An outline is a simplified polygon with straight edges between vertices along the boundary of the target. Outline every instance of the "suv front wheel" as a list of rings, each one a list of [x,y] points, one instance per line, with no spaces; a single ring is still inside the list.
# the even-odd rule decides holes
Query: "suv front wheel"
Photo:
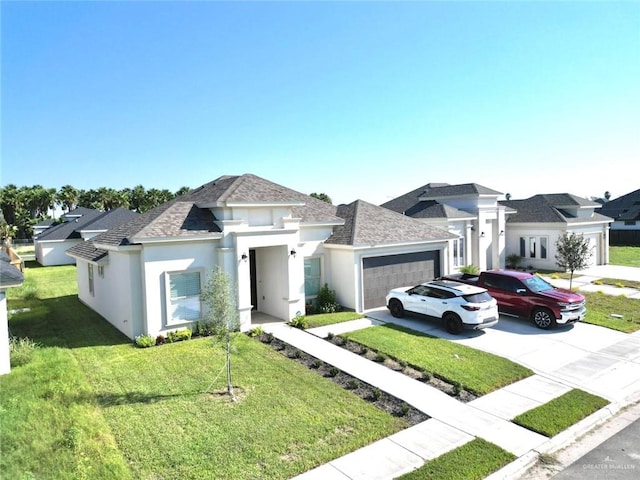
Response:
[[[548,329],[556,326],[556,321],[555,317],[551,311],[547,309],[540,308],[533,311],[532,317],[533,321],[538,328],[543,329]]]

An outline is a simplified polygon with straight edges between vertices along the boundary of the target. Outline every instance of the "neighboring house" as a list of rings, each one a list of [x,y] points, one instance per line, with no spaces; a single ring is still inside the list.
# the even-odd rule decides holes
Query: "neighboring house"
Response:
[[[607,202],[597,209],[597,212],[613,219],[610,232],[610,244],[622,246],[640,246],[640,189],[637,190]]]
[[[609,227],[612,219],[594,211],[601,204],[567,193],[558,194],[539,194],[526,199],[499,202],[515,211],[508,215],[506,233],[507,255],[518,254],[521,258],[521,266],[553,270],[558,269],[555,257],[557,240],[565,233],[582,234],[590,242],[591,250],[590,264],[595,265],[607,264],[609,260]]]
[[[76,260],[79,298],[130,338],[143,334],[159,335],[183,327],[192,326],[204,316],[199,294],[211,272],[218,265],[228,273],[235,284],[242,331],[252,327],[252,312],[261,312],[286,321],[305,311],[305,305],[314,300],[324,283],[336,292],[338,302],[344,307],[358,311],[384,305],[384,297],[390,288],[413,284],[447,273],[451,244],[458,237],[444,230],[359,200],[348,205],[335,206],[253,175],[223,176],[70,249],[67,254]]]
[[[33,226],[33,236],[36,237],[43,233],[45,231],[49,228],[55,225],[55,220],[51,219],[46,219],[41,221]]]
[[[467,264],[474,264],[482,270],[503,267],[505,263],[505,245],[506,214],[510,209],[499,203],[498,199],[502,193],[474,183],[451,185],[444,183],[429,183],[383,204],[381,206],[402,214],[445,229],[456,237],[449,252],[448,262],[453,271]]]
[[[61,216],[62,223],[50,227],[34,238],[35,256],[37,262],[44,266],[62,265],[75,263],[74,259],[65,254],[66,250],[77,244],[87,240],[94,236],[129,220],[138,214],[122,208],[119,208],[105,212],[93,209],[79,207]]]
[[[4,248],[0,248],[0,375],[5,374],[10,372],[9,334],[8,325],[8,315],[7,310],[6,289],[21,285],[24,280],[22,272],[12,265],[9,255],[5,252]]]

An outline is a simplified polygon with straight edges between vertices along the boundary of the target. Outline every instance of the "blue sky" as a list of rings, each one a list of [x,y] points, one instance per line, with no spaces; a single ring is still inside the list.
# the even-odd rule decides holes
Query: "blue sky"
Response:
[[[590,198],[610,191],[614,199],[640,187],[640,2],[338,2],[151,2],[143,1],[25,2],[1,1],[2,72],[1,184],[124,188],[142,184],[148,188],[196,187],[224,174],[253,173],[302,192],[325,192],[338,204],[360,199],[379,204],[429,182],[477,183],[521,199],[537,193],[567,192]]]

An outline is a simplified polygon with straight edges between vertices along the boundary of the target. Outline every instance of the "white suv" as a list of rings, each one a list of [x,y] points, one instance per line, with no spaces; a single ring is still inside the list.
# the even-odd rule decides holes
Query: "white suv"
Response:
[[[444,328],[451,334],[458,334],[464,329],[482,329],[497,325],[499,317],[496,300],[483,288],[448,280],[429,281],[410,288],[405,287],[391,290],[386,298],[387,307],[394,317],[403,317],[406,312],[442,319]]]

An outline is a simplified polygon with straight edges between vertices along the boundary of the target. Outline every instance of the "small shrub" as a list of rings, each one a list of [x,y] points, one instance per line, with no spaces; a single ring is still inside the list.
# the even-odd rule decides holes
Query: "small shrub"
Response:
[[[409,413],[410,409],[409,405],[405,403],[403,403],[400,408],[399,413],[398,411],[399,416],[405,416]]]
[[[166,343],[166,338],[162,335],[161,334],[156,337],[156,345],[161,345],[165,343]]]
[[[308,327],[308,323],[305,316],[301,314],[297,314],[295,317],[288,322],[288,325],[292,326],[292,327],[304,330]]]
[[[273,342],[274,338],[273,334],[269,333],[266,333],[260,337],[263,342],[267,344],[271,344]]]
[[[35,342],[27,337],[21,338],[11,337],[9,343],[10,363],[11,367],[16,367],[24,365],[30,362],[35,351],[40,346]]]
[[[148,334],[144,334],[135,337],[135,344],[140,348],[148,348],[156,345],[157,341],[156,337],[153,336]]]
[[[326,337],[329,341],[333,340],[333,339],[335,335],[331,332],[329,332]]]
[[[328,285],[329,284],[325,283],[319,292],[316,301],[316,308],[319,313],[334,313],[340,311],[340,306],[336,300],[336,291],[329,289]]]
[[[310,364],[310,368],[315,369],[319,369],[321,365],[321,362],[317,360],[315,360]]]
[[[374,361],[379,363],[383,363],[387,358],[387,356],[381,353],[377,353],[374,358]]]
[[[382,394],[381,390],[377,389],[373,389],[371,393],[374,401],[378,401],[381,399],[382,395]]]
[[[210,336],[214,334],[215,327],[212,322],[197,322],[196,326],[193,332],[193,335],[198,336]]]
[[[173,343],[190,339],[192,335],[191,329],[186,329],[178,330],[169,332],[167,336],[167,343]]]
[[[507,265],[511,268],[516,269],[520,263],[522,259],[519,254],[509,254],[511,255],[507,255],[506,260]]]
[[[473,264],[469,264],[464,266],[460,268],[460,272],[464,274],[470,274],[474,275],[479,273],[479,268]]]
[[[358,383],[357,381],[352,379],[353,380],[349,380],[346,385],[346,388],[350,390],[354,390],[358,388]]]
[[[248,331],[248,336],[253,338],[257,337],[261,337],[264,333],[264,331],[262,327],[260,326],[258,326],[253,328]]]
[[[328,372],[328,376],[330,377],[334,377],[337,376],[340,371],[337,367],[331,367]]]

